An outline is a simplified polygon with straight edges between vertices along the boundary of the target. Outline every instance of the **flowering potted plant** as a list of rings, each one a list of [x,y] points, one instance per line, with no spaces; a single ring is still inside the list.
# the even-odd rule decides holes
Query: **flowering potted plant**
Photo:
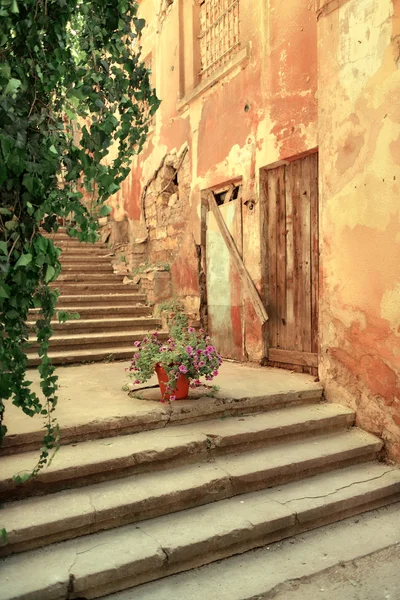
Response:
[[[146,382],[156,372],[158,377],[161,393],[161,401],[182,399],[187,397],[189,389],[189,383],[193,387],[201,386],[200,377],[204,376],[209,381],[218,375],[218,369],[222,362],[222,358],[217,352],[215,347],[211,345],[210,338],[201,328],[198,332],[193,328],[187,326],[186,317],[180,313],[174,318],[174,324],[171,330],[171,336],[166,342],[162,342],[156,332],[140,341],[135,341],[134,345],[137,349],[128,370],[137,384]]]

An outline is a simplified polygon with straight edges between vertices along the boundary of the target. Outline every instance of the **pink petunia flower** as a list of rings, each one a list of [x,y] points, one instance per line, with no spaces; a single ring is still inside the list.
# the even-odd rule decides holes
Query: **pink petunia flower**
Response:
[[[188,370],[186,366],[182,364],[182,365],[179,366],[179,369],[180,373],[185,374],[189,371]]]

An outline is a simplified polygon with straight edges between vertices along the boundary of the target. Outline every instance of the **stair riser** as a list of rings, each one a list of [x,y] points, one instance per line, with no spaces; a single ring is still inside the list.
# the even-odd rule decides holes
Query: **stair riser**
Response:
[[[102,264],[103,263],[95,264],[89,264],[85,262],[79,263],[63,263],[61,272],[65,274],[75,274],[98,273],[110,273],[111,276],[114,273],[113,268],[110,262]]]
[[[124,277],[123,275],[117,275],[113,273],[81,273],[83,272],[75,273],[68,273],[62,272],[54,283],[54,287],[57,287],[64,282],[69,283],[95,283],[99,284],[102,283],[113,284],[114,282],[121,285]]]
[[[142,431],[155,430],[170,425],[186,424],[244,414],[264,413],[278,409],[319,403],[321,399],[321,394],[315,391],[301,393],[277,394],[272,398],[267,396],[227,403],[212,399],[200,408],[193,403],[190,410],[173,410],[172,415],[167,404],[163,415],[150,412],[144,419],[134,413],[130,418],[124,417],[110,421],[99,421],[95,423],[67,428],[63,427],[60,443],[62,445],[137,433]],[[0,451],[0,455],[4,456],[37,450],[42,444],[43,432],[21,434],[14,438],[5,436]],[[126,358],[131,358],[131,354]]]
[[[151,316],[151,307],[145,306],[119,306],[117,307],[113,306],[104,308],[96,307],[91,308],[80,306],[67,305],[63,307],[68,309],[69,312],[78,312],[81,319],[98,319],[110,317],[110,313],[114,317],[124,318],[125,317],[129,318],[145,316]],[[29,316],[29,320],[34,321],[38,314],[33,311],[30,311]],[[62,304],[57,304],[57,310],[62,309]]]
[[[333,523],[396,503],[400,501],[400,491],[398,485],[394,485],[372,494],[368,494],[363,498],[356,498],[350,506],[348,501],[340,501],[333,507],[329,506],[304,523],[298,523],[290,527],[283,528],[263,535],[262,526],[254,532],[248,532],[248,538],[238,544],[233,540],[229,545],[229,538],[225,540],[226,545],[222,551],[219,547],[214,555],[212,544],[207,547],[207,551],[193,559],[197,562],[181,562],[178,569],[161,574],[157,573],[149,579],[135,579],[134,582],[111,590],[108,588],[106,593],[125,589],[175,573],[181,572],[257,548]],[[43,535],[37,538],[10,544],[6,547],[0,549],[0,557],[3,557],[79,537],[138,522],[187,509],[232,497],[225,485],[220,491],[216,485],[212,490],[200,486],[196,491],[196,496],[191,496],[188,502],[181,502],[174,497],[174,502],[168,505],[168,498],[165,498],[165,504],[149,509],[144,502],[142,507],[132,505],[128,510],[132,511],[126,516],[110,515],[109,520],[105,519],[101,522],[84,525],[77,519],[71,519],[58,525],[66,530]],[[101,518],[101,514],[96,517]]]
[[[272,440],[268,437],[261,441],[258,435],[251,441],[247,440],[245,448],[235,445],[210,448],[205,444],[199,443],[188,445],[171,455],[170,451],[166,450],[164,456],[159,452],[156,460],[141,462],[138,456],[108,461],[104,463],[89,464],[82,468],[76,467],[67,470],[41,474],[38,480],[28,482],[22,486],[16,486],[13,481],[2,482],[0,490],[0,501],[24,498],[35,495],[44,495],[66,489],[82,487],[107,481],[112,481],[138,474],[160,471],[176,467],[202,463],[219,456],[225,456],[229,453],[253,450],[343,430],[343,424],[333,422],[307,432],[304,428],[302,434],[290,433],[283,433]],[[235,476],[230,477],[230,495],[237,495],[269,488],[340,468],[370,461],[376,458],[378,449],[371,447],[363,447],[344,452],[300,462],[289,466],[282,471],[265,468],[262,472],[254,470],[251,475],[247,474],[245,479]]]
[[[129,332],[130,335],[135,335],[136,332],[142,332],[151,333],[160,329],[162,324],[156,320],[144,320],[133,323],[124,322],[116,324],[104,320],[104,322],[82,323],[78,320],[76,321],[72,321],[62,324],[56,322],[52,324],[52,330],[58,334],[62,333],[74,335],[82,335],[94,333]],[[31,326],[31,331],[34,331],[34,325]]]
[[[139,293],[139,286],[135,285],[125,285],[118,282],[114,284],[112,283],[108,284],[104,283],[83,284],[78,282],[65,282],[57,281],[56,284],[51,286],[51,287],[59,290],[60,294],[67,295],[79,295],[86,294],[90,295],[97,294],[104,294],[102,295],[113,294]]]
[[[87,267],[104,265],[111,266],[112,258],[103,255],[93,256],[88,255],[86,260],[83,258],[81,252],[79,255],[73,256],[69,254],[62,254],[60,258],[61,267],[79,265],[86,270]]]
[[[130,307],[136,304],[145,304],[147,297],[136,292],[132,292],[131,294],[122,294],[124,295],[112,294],[94,295],[95,297],[88,294],[87,296],[81,295],[70,295],[70,297],[60,296],[58,301],[57,308],[64,306],[87,306],[91,307],[108,306],[112,307],[116,305],[121,306],[126,305]]]
[[[134,333],[130,332],[125,335],[112,335],[105,338],[100,335],[94,339],[89,340],[82,335],[81,339],[76,340],[66,337],[61,340],[50,340],[50,352],[59,352],[63,350],[68,351],[74,351],[89,349],[101,349],[114,344],[120,348],[131,348],[132,355],[134,350],[134,342],[136,339]],[[36,343],[32,343],[30,347],[30,352],[37,350],[38,346]],[[167,334],[159,334],[159,340],[167,340]]]
[[[237,535],[219,539],[217,544],[208,543],[197,549],[198,553],[191,559],[184,558],[180,561],[166,561],[164,568],[159,568],[129,577],[125,576],[127,570],[126,566],[120,579],[115,571],[107,575],[107,583],[99,584],[99,576],[91,578],[92,587],[86,579],[82,586],[76,581],[74,588],[78,594],[88,599],[99,598],[106,595],[131,588],[178,573],[188,571],[236,555],[277,542],[319,527],[340,521],[345,518],[359,515],[366,511],[373,510],[394,502],[398,496],[370,502],[362,506],[352,507],[337,513],[332,513],[323,518],[308,523],[302,526],[296,525],[263,534],[261,527],[247,533],[243,536]],[[42,600],[53,600],[50,596],[45,596]],[[194,551],[189,547],[187,554]]]
[[[103,350],[95,355],[87,348],[87,355],[73,356],[65,356],[51,357],[51,350],[50,353],[51,363],[55,365],[77,364],[81,363],[104,362],[112,362],[116,360],[121,360],[130,359],[132,356],[132,351],[128,348],[108,348]],[[28,361],[28,367],[32,367],[40,365],[41,362],[39,357],[33,356],[29,356]]]

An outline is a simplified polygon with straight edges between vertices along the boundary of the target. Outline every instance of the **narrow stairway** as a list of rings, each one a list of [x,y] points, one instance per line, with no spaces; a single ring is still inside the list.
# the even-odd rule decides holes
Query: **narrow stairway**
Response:
[[[55,600],[114,597],[126,600],[202,599],[216,600],[220,597],[217,580],[206,594],[185,595],[191,570],[218,561],[225,581],[238,576],[232,557],[270,544],[400,500],[400,470],[376,460],[383,444],[378,438],[356,428],[354,412],[339,405],[322,403],[322,388],[313,382],[307,388],[252,397],[250,380],[248,397],[231,399],[219,393],[218,397],[172,403],[166,426],[154,422],[153,429],[136,433],[105,438],[93,432],[89,441],[86,434],[61,448],[50,467],[35,480],[23,486],[16,485],[11,476],[33,465],[36,453],[19,451],[18,440],[13,440],[2,460],[0,480],[0,501],[6,501],[1,512],[1,523],[8,533],[8,543],[0,549],[4,558],[0,573],[0,600]],[[170,583],[187,573],[178,595]],[[293,569],[304,560],[300,553],[293,561]],[[231,598],[247,600],[251,596],[231,594]],[[137,414],[137,428],[141,422],[140,410]],[[268,555],[264,571],[268,573]]]
[[[146,295],[140,293],[137,285],[122,284],[123,276],[114,274],[111,262],[110,250],[103,243],[86,244],[70,238],[62,229],[52,236],[57,247],[62,249],[61,259],[62,272],[53,286],[59,289],[60,293],[57,310],[80,314],[80,319],[71,319],[62,324],[54,320],[53,327],[54,332],[50,345],[50,357],[54,364],[76,363],[129,358],[133,352],[133,342],[151,331],[160,330],[161,321],[153,316],[152,308],[146,304]],[[36,352],[37,346],[33,336],[29,356],[29,366],[39,365],[40,360]],[[39,310],[31,310],[29,324],[33,330]]]

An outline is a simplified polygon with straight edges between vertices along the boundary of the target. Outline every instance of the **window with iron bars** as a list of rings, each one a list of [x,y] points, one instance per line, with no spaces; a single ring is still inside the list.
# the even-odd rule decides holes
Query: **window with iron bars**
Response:
[[[200,80],[205,79],[217,69],[228,61],[240,48],[239,25],[239,6],[240,0],[200,0],[200,55],[201,63]]]

